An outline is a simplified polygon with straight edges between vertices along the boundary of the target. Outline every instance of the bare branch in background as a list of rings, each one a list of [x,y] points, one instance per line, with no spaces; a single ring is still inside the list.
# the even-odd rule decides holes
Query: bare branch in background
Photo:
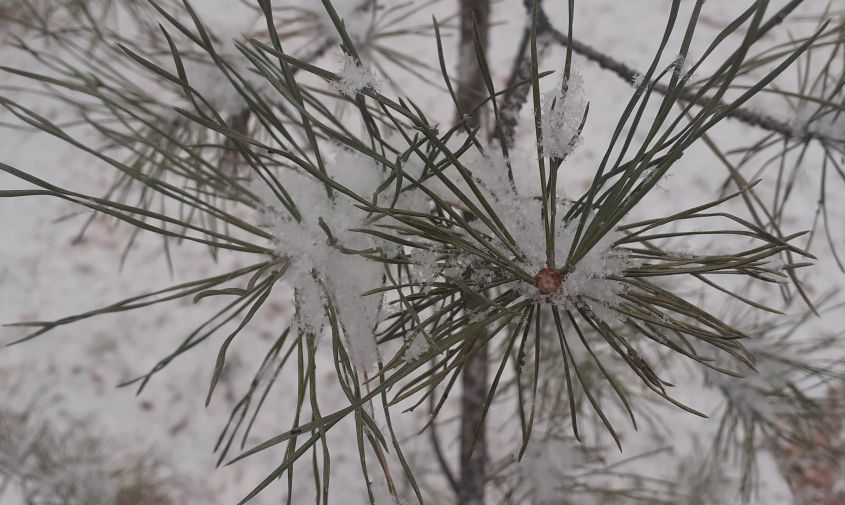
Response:
[[[728,113],[728,117],[741,121],[749,125],[777,133],[788,139],[814,140],[831,141],[822,133],[796,128],[786,122],[762,113],[740,107]],[[572,50],[598,65],[604,69],[610,71],[626,82],[633,83],[640,73],[629,66],[577,39],[572,38]],[[567,47],[569,43],[569,37],[554,27],[542,7],[539,12],[537,27],[539,47],[546,49],[550,40]],[[526,51],[522,48],[528,44],[524,35],[520,47],[520,57],[515,64],[510,83],[519,82],[520,77],[527,74],[527,62],[518,63],[526,58]],[[521,87],[507,97],[505,109],[518,111],[527,96],[527,88]],[[697,98],[694,90],[682,89],[677,97],[682,101],[703,104],[710,100],[706,97]],[[669,91],[665,84],[655,83],[652,88],[659,93],[665,94]],[[530,13],[534,0],[525,0],[526,7]],[[727,104],[720,101],[719,106],[727,108]]]

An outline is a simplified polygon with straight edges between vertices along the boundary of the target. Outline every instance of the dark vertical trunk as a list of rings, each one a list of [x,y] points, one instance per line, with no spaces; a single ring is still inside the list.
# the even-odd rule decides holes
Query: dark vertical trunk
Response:
[[[461,402],[460,464],[461,462],[458,492],[458,505],[483,505],[485,501],[487,450],[486,429],[485,422],[482,418],[483,408],[489,385],[487,363],[488,365],[488,352],[486,344],[482,343],[484,339],[483,331],[471,337],[471,347],[475,350],[466,363],[463,371],[462,380],[463,394]],[[485,300],[470,296],[465,301],[465,307],[470,310],[485,306]]]
[[[487,451],[486,428],[482,419],[483,407],[488,388],[487,347],[481,343],[483,335],[479,334],[469,338],[468,349],[474,349],[463,370],[462,381],[463,396],[461,402],[460,449],[460,470],[458,490],[458,504],[463,505],[483,505],[485,501]],[[490,0],[460,0],[460,13],[459,84],[457,92],[459,120],[488,96],[475,51],[475,31],[485,52],[488,43],[490,19]],[[465,301],[466,310],[477,309],[485,304],[485,300],[468,297]],[[483,124],[483,115],[479,110],[469,119],[469,125],[475,127]]]
[[[457,76],[459,84],[457,91],[459,114],[459,119],[469,112],[488,96],[481,71],[477,61],[475,52],[474,31],[477,30],[482,46],[485,51],[488,44],[490,19],[490,0],[460,0],[460,27],[459,70]],[[482,116],[479,111],[471,117],[470,124],[474,126],[480,125],[482,121]]]

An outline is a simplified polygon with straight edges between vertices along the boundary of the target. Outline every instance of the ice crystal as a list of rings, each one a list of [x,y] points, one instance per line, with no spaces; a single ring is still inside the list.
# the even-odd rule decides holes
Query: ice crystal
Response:
[[[435,250],[430,250],[418,248],[413,250],[409,256],[409,260],[411,267],[411,274],[414,275],[418,282],[425,284],[432,283],[441,272],[443,268],[439,262],[442,253],[439,253]]]
[[[405,362],[412,362],[417,360],[426,352],[430,349],[430,345],[423,331],[417,330],[411,334],[404,356]]]
[[[542,121],[542,146],[544,155],[555,158],[563,158],[571,154],[581,142],[579,129],[583,121],[588,102],[584,91],[583,80],[580,75],[574,74],[567,82],[546,93],[543,98]]]
[[[693,58],[689,55],[678,54],[675,58],[674,64],[674,74],[684,81],[692,78],[691,71],[694,64]]]
[[[362,62],[358,61],[352,56],[348,56],[344,59],[342,69],[338,72],[339,80],[333,83],[333,87],[342,94],[353,98],[363,91],[368,89],[376,91],[380,88],[380,84],[370,68]]]
[[[641,88],[643,84],[645,79],[644,75],[640,73],[636,73],[633,78],[632,83],[635,88]]]

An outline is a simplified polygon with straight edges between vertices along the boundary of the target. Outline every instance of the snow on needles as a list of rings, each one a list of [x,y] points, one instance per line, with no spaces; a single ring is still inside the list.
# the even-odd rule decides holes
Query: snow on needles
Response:
[[[578,73],[571,75],[567,82],[563,83],[545,94],[543,98],[542,121],[542,148],[544,155],[554,158],[564,158],[573,152],[581,142],[579,130],[584,120],[588,102],[584,89],[582,77]]]
[[[621,279],[625,270],[631,267],[631,261],[626,251],[612,245],[622,236],[619,232],[613,231],[604,236],[576,265],[570,265],[571,271],[565,277],[560,290],[550,296],[541,295],[535,285],[521,282],[518,288],[523,295],[538,302],[549,302],[569,310],[576,308],[588,309],[598,317],[608,322],[617,321],[621,316],[612,308],[618,305],[627,286]],[[482,179],[482,184],[489,194],[488,199],[525,256],[520,267],[534,275],[546,266],[546,247],[542,216],[542,201],[537,196],[523,191],[515,192],[506,177],[507,171],[504,158],[498,151],[491,149],[486,153],[477,155],[481,159],[467,163],[468,167],[481,167],[475,171]],[[561,219],[555,225],[555,256],[561,264],[568,257],[579,223],[578,219],[568,222]],[[481,268],[475,275],[480,282],[484,280],[490,273]],[[517,173],[527,168],[514,163],[513,169]],[[566,209],[560,209],[558,216],[564,215]]]
[[[373,237],[352,230],[365,226],[366,213],[354,207],[348,198],[336,192],[332,200],[327,194],[324,185],[312,177],[289,171],[280,178],[294,197],[303,216],[299,221],[274,201],[274,196],[265,185],[254,189],[264,203],[258,210],[259,224],[270,231],[273,236],[277,255],[287,258],[291,264],[283,277],[295,291],[297,307],[297,323],[301,331],[320,335],[326,326],[326,307],[329,302],[338,313],[342,332],[348,344],[351,359],[359,370],[365,371],[377,361],[378,352],[374,334],[382,301],[380,296],[360,296],[364,292],[382,285],[383,265],[352,252],[371,249],[377,246]],[[361,194],[374,191],[381,179],[381,168],[365,156],[340,148],[328,166],[334,179]],[[336,243],[331,242],[326,232],[319,224],[322,218]]]
[[[332,83],[333,87],[342,94],[349,97],[354,97],[363,91],[368,89],[378,91],[380,87],[380,83],[368,66],[357,60],[351,56],[347,56],[344,60],[342,68],[338,74],[339,80]]]
[[[412,333],[408,339],[407,346],[404,356],[405,362],[412,362],[418,360],[424,353],[428,351],[431,347],[423,331],[419,330]]]
[[[522,183],[522,172],[529,170],[522,156],[510,158],[517,192],[507,177],[507,161],[498,149],[492,147],[483,153],[473,148],[461,157],[461,162],[477,179],[479,187],[506,229],[512,236],[523,257],[515,257],[511,260],[533,276],[546,266],[546,240],[542,217],[542,201],[538,196],[525,189]],[[560,289],[549,295],[542,295],[534,284],[520,281],[514,286],[522,295],[539,303],[551,303],[568,310],[579,308],[588,310],[598,317],[608,322],[616,322],[622,317],[615,309],[628,285],[622,280],[625,271],[633,265],[627,251],[612,245],[623,236],[619,232],[613,231],[604,236],[576,265],[570,265]],[[495,271],[476,258],[460,254],[450,256],[448,252],[435,247],[429,250],[417,249],[410,255],[411,269],[421,284],[428,284],[436,278],[460,277],[463,271],[469,271],[474,285],[481,289],[493,279]],[[555,255],[561,268],[570,251],[579,223],[578,219],[568,222],[560,218],[555,227]],[[565,209],[560,208],[557,216],[565,215]]]

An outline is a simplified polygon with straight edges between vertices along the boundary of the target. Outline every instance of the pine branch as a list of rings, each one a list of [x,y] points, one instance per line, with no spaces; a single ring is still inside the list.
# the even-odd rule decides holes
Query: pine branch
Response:
[[[749,125],[767,130],[780,135],[787,139],[794,139],[803,141],[818,140],[824,143],[833,142],[831,138],[821,133],[794,127],[786,122],[765,114],[740,107],[728,113],[728,117],[741,121]],[[639,74],[636,70],[606,54],[572,37],[572,50],[599,65],[600,68],[610,71],[628,83],[632,83]],[[548,37],[565,47],[569,44],[569,37],[554,27],[542,7],[540,7],[537,25],[538,36]],[[697,98],[695,91],[688,89],[682,89],[679,94],[678,98],[683,101],[702,105],[710,102],[710,98],[706,97]],[[659,93],[665,95],[669,89],[663,84],[655,83],[653,89]],[[527,90],[524,94],[513,93],[515,100],[521,97],[523,102],[527,94]],[[524,63],[519,69],[519,73],[512,74],[512,80],[523,73]],[[526,8],[530,11],[534,0],[525,0]],[[509,107],[518,110],[521,105],[516,103]],[[727,108],[727,104],[720,101],[717,106]],[[522,59],[526,60],[523,53]]]
[[[519,391],[533,391],[519,399],[524,454],[534,430],[548,425],[544,405],[568,405],[568,420],[553,426],[579,433],[579,423],[602,423],[621,448],[621,439],[603,410],[608,383],[634,422],[633,403],[640,390],[656,394],[688,412],[698,412],[671,398],[659,368],[637,350],[644,339],[727,375],[739,375],[698,349],[712,349],[727,362],[754,369],[752,354],[742,346],[744,332],[671,291],[669,278],[694,278],[759,310],[775,311],[718,282],[716,275],[733,275],[778,285],[799,264],[770,261],[786,252],[811,256],[787,243],[801,234],[781,237],[716,207],[748,190],[666,216],[620,226],[621,219],[650,192],[692,142],[723,118],[713,99],[703,103],[702,122],[691,122],[688,135],[669,138],[673,127],[664,128],[677,94],[674,86],[657,117],[644,119],[655,131],[668,130],[663,138],[649,138],[635,157],[626,157],[629,143],[622,145],[618,163],[597,168],[593,185],[561,219],[557,216],[556,173],[564,157],[538,151],[537,167],[541,173],[539,193],[520,195],[500,176],[511,169],[505,147],[500,159],[487,153],[475,139],[483,108],[489,107],[502,125],[492,78],[485,56],[490,0],[463,0],[458,125],[444,135],[410,99],[390,99],[371,86],[343,95],[370,129],[358,133],[348,130],[324,102],[325,90],[302,85],[291,77],[297,69],[335,85],[344,77],[282,52],[269,0],[261,1],[273,46],[256,41],[238,46],[254,67],[249,77],[271,81],[279,90],[274,103],[225,60],[213,60],[251,109],[241,116],[222,118],[198,89],[186,94],[209,106],[179,111],[211,149],[227,143],[260,178],[262,193],[242,190],[244,202],[257,212],[242,219],[186,190],[195,184],[215,197],[218,187],[241,186],[196,152],[197,140],[174,139],[174,133],[141,123],[169,142],[164,148],[137,134],[128,143],[146,163],[148,148],[163,161],[143,165],[174,170],[169,179],[98,151],[29,109],[0,98],[0,103],[19,119],[100,158],[148,190],[191,211],[191,221],[166,209],[158,211],[67,190],[0,163],[0,169],[38,188],[0,191],[0,198],[50,196],[81,204],[153,233],[271,257],[253,268],[183,284],[52,322],[32,322],[30,338],[81,319],[180,298],[233,297],[232,301],[141,379],[141,383],[232,319],[242,321],[221,346],[210,391],[223,371],[230,346],[282,280],[295,287],[296,324],[279,338],[267,356],[299,354],[292,365],[301,381],[291,428],[240,454],[236,460],[282,444],[289,446],[282,462],[246,497],[245,502],[285,475],[291,487],[298,459],[323,447],[324,471],[314,466],[314,479],[328,502],[330,428],[354,415],[364,481],[370,487],[367,441],[372,444],[392,496],[397,495],[385,455],[388,433],[375,422],[372,400],[382,396],[393,450],[419,500],[423,499],[388,418],[389,408],[446,384],[432,421],[460,375],[463,380],[460,427],[460,475],[451,474],[460,504],[484,504],[485,487],[500,482],[500,469],[486,454],[485,419],[498,394],[513,384],[501,375],[515,355]],[[330,414],[314,410],[310,420],[299,417],[308,398],[317,406],[316,335],[331,333],[337,379],[349,403]],[[511,82],[531,82],[505,97],[506,112],[519,109],[531,89],[534,109],[545,115],[560,98],[541,100],[533,29],[520,46]],[[112,103],[125,95],[71,73],[62,80],[23,71],[19,74],[88,94],[119,119],[147,117],[146,103]],[[708,235],[754,239],[749,249],[673,253],[652,245],[655,241]],[[172,50],[179,78],[154,55],[125,54],[179,91],[189,87],[176,44]],[[535,121],[537,143],[546,135],[572,139],[572,129]],[[122,146],[130,136],[105,121],[92,125]],[[570,40],[554,33],[543,15],[542,50]],[[767,85],[813,42],[813,37],[758,84]],[[632,113],[638,94],[618,123],[636,132],[642,118]],[[701,228],[695,224],[710,218],[730,219],[738,229]],[[383,364],[377,346],[383,342],[403,343],[387,364]],[[324,0],[336,28],[353,53],[354,48],[330,1]],[[232,236],[204,223],[207,215],[244,232]],[[459,150],[449,146],[452,135],[468,123],[470,134]],[[552,269],[557,246],[574,261],[565,269]],[[747,40],[726,64],[742,64],[754,40]],[[356,374],[378,361],[378,383]],[[397,310],[382,319],[381,308],[388,292]],[[196,33],[171,20],[189,39],[207,32],[197,20]],[[750,32],[755,34],[767,3],[761,0]],[[398,136],[378,135],[379,124],[391,125]],[[675,27],[675,15],[669,18],[662,48]],[[663,57],[662,49],[655,54],[649,77]],[[436,456],[445,463],[431,423]],[[721,94],[737,75],[725,74]],[[322,162],[323,150],[340,158]],[[536,264],[550,265],[538,279]],[[405,196],[426,198],[423,207]],[[258,127],[246,132],[248,116]],[[520,375],[534,364],[535,376]],[[524,353],[530,337],[535,353]],[[628,68],[606,57],[620,71]]]

